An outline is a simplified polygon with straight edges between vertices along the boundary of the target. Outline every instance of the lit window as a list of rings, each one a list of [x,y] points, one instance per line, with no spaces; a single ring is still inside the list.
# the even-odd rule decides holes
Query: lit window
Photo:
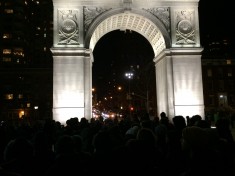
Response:
[[[15,48],[13,52],[13,54],[19,56],[23,56],[24,58],[24,52],[23,48]]]
[[[30,108],[31,104],[29,103],[26,104],[27,108]]]
[[[23,94],[19,94],[18,97],[18,99],[22,99],[23,98]]]
[[[11,49],[3,49],[3,54],[11,54]]]
[[[3,62],[11,62],[11,58],[9,57],[3,57]]]
[[[21,76],[17,78],[19,78],[19,80],[24,80],[24,78],[25,77]]]
[[[13,14],[13,9],[5,9],[4,12],[8,14]]]
[[[47,49],[48,48],[44,47],[44,51],[47,51]]]
[[[224,106],[227,105],[227,94],[221,93],[219,93],[218,96],[219,104],[220,106]]]
[[[39,1],[36,1],[37,4],[39,4]]]
[[[13,94],[6,94],[5,97],[5,99],[10,100],[14,99],[13,98]]]
[[[46,38],[46,33],[44,33],[44,38]]]
[[[23,118],[25,113],[24,112],[23,110],[19,112],[19,118]]]
[[[4,33],[6,34],[3,34],[3,38],[5,39],[8,38],[12,38],[12,35],[8,33]]]
[[[229,59],[227,61],[226,59],[227,65],[229,65],[233,62]]]

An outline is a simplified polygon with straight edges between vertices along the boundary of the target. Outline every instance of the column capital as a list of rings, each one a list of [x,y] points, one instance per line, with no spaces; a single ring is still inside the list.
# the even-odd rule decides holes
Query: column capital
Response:
[[[66,47],[67,48],[57,47],[53,47],[51,48],[51,52],[52,52],[54,56],[83,56],[87,57],[85,56],[91,56],[89,55],[93,52],[89,49],[83,48],[78,48],[70,47],[72,48]]]

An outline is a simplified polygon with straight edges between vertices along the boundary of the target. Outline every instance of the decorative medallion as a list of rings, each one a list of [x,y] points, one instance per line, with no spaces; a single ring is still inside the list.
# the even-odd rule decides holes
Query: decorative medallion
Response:
[[[70,19],[65,19],[62,24],[62,25],[61,29],[64,34],[69,35],[75,32],[77,28],[77,26],[75,22],[76,21],[74,21]]]
[[[78,41],[79,37],[79,30],[77,22],[77,11],[75,10],[59,10],[59,33],[58,31],[59,38],[59,42],[58,44],[68,45],[72,45],[77,44],[79,45]]]
[[[177,23],[176,28],[176,44],[194,44],[196,43],[195,34],[195,28],[193,24],[194,20],[194,13],[193,11],[189,11],[183,10],[184,11],[177,12],[176,15],[176,19]]]
[[[178,31],[184,34],[188,34],[188,33],[192,32],[193,28],[192,30],[192,25],[190,21],[188,20],[183,20],[179,22],[178,25]]]

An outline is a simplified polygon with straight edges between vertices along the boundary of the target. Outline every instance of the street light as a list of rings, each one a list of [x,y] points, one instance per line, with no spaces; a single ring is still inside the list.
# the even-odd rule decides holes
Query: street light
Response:
[[[130,80],[133,78],[134,74],[132,72],[129,72],[125,73],[126,78],[127,77],[129,85],[129,97],[130,95],[130,86],[131,88],[130,84]]]
[[[125,75],[129,80],[133,78],[133,73],[132,72],[128,72],[126,73],[125,74]]]
[[[129,107],[130,117],[131,115],[131,88],[130,81],[133,77],[135,75],[131,72],[127,72],[126,74],[125,72],[125,75],[128,80],[128,85],[129,83],[128,90],[129,88],[128,92],[128,96],[127,98],[129,101]]]

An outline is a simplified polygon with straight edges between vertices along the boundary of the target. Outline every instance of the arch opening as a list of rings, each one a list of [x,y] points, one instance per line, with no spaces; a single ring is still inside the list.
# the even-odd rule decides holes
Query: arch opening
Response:
[[[149,63],[146,64],[144,69],[149,71],[153,70],[152,75],[146,72],[149,78],[154,77],[151,88],[155,88],[150,90],[150,79],[144,79],[145,84],[145,88],[142,87],[142,93],[135,93],[137,95],[133,95],[135,90],[131,90],[126,96],[128,98],[136,97],[144,99],[145,103],[145,108],[148,113],[153,114],[153,116],[157,114],[156,106],[156,80],[154,62],[154,58],[162,52],[166,47],[166,43],[161,31],[156,24],[151,21],[150,19],[138,14],[132,13],[128,11],[122,13],[118,13],[110,16],[106,18],[99,20],[102,21],[95,26],[89,41],[89,47],[93,52],[97,44],[100,40],[102,38],[106,35],[114,31],[121,31],[125,33],[131,32],[136,33],[145,39],[148,44],[152,49],[152,55]],[[138,65],[127,64],[129,68],[126,68],[126,71],[134,71]],[[98,104],[97,100],[92,100],[93,105]],[[94,86],[94,76],[92,76],[92,83]],[[131,106],[135,103],[133,102],[128,104]],[[94,54],[94,61],[96,60],[96,56]],[[91,72],[94,73],[94,67]],[[140,109],[139,107],[134,110]],[[122,106],[118,108],[123,108]],[[122,71],[125,72],[125,70]],[[151,95],[151,101],[150,97]],[[124,106],[127,107],[129,106]]]
[[[114,114],[124,114],[128,115],[131,107],[134,109],[129,113],[133,114],[135,113],[142,114],[147,112],[152,116],[156,115],[156,87],[155,66],[153,61],[154,53],[152,48],[148,40],[138,33],[134,31],[124,31],[116,30],[106,34],[97,42],[93,52],[94,58],[92,69],[92,73],[93,97],[92,101],[94,109],[110,111]],[[125,75],[127,73],[132,73],[133,76],[130,81]]]

